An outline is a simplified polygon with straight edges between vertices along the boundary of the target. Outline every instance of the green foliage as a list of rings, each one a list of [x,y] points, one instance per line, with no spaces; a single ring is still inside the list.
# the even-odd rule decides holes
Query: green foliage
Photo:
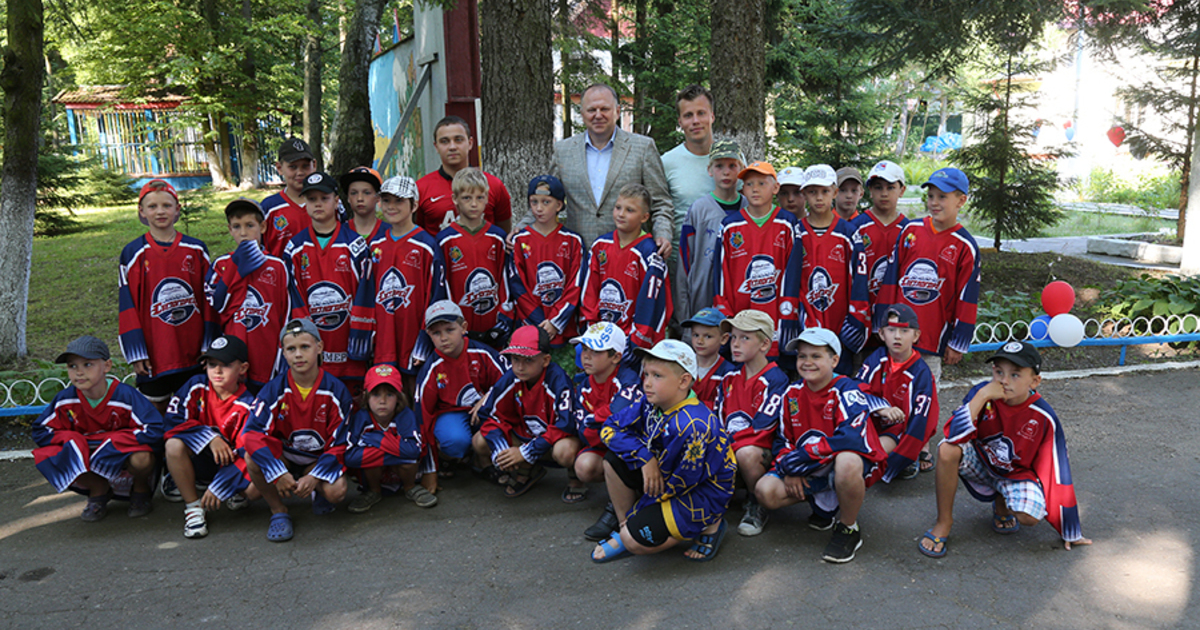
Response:
[[[1178,177],[1170,174],[1128,176],[1096,166],[1085,183],[1074,182],[1072,187],[1083,200],[1101,203],[1119,203],[1133,206],[1149,211],[1175,207],[1180,197],[1180,181]]]
[[[946,161],[925,157],[918,156],[906,159],[899,163],[905,174],[905,181],[909,190],[919,190],[920,185],[927,181],[932,173],[941,168],[947,166]]]
[[[1003,322],[1028,321],[1041,314],[1040,294],[1021,291],[1013,291],[1001,292],[993,290],[982,291],[978,307],[978,322]]]
[[[181,192],[179,198],[181,215],[180,220],[186,233],[191,234],[195,224],[218,202],[214,197],[216,190],[210,185],[206,185],[199,188]]]
[[[88,205],[105,207],[128,203],[136,201],[137,193],[133,188],[134,180],[122,172],[106,167],[94,160],[83,172],[83,180],[80,186],[80,193]]]
[[[1104,316],[1117,319],[1131,319],[1176,316],[1166,325],[1152,323],[1148,326],[1134,324],[1131,330],[1119,330],[1118,332],[1137,335],[1156,334],[1184,334],[1200,332],[1200,276],[1184,277],[1176,276],[1156,277],[1144,274],[1138,278],[1123,280],[1114,287],[1101,293],[1101,303],[1105,305]],[[1200,342],[1170,343],[1173,348],[1200,347]]]

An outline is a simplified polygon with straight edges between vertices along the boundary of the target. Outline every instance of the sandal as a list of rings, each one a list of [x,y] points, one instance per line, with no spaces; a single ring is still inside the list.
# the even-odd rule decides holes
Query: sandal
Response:
[[[435,506],[438,502],[438,498],[421,485],[418,484],[404,492],[406,497],[414,502],[418,507],[427,508]]]
[[[996,534],[1007,535],[1015,533],[1019,531],[1021,526],[1015,514],[1011,514],[1004,516],[994,512],[991,527]]]
[[[932,534],[932,529],[926,531],[918,542],[918,548],[921,553],[929,557],[936,558],[940,558],[945,556],[947,552],[948,542],[948,536],[944,537],[938,537]],[[927,540],[932,542],[934,547],[941,545],[940,551],[933,549],[927,548],[920,542]]]
[[[546,475],[546,469],[541,466],[533,466],[525,476],[525,481],[519,481],[520,474],[511,474],[505,492],[506,498],[515,498],[524,494],[538,481]]]
[[[509,474],[497,468],[493,465],[489,465],[483,468],[477,468],[473,467],[472,470],[475,474],[488,481],[503,486],[508,485],[509,479]]]
[[[727,522],[722,520],[716,534],[703,534],[697,537],[688,551],[701,554],[701,557],[693,557],[685,554],[685,559],[696,562],[706,562],[712,560],[716,555],[719,550],[725,536],[727,529]]]
[[[599,559],[594,556],[594,549],[590,556],[593,562],[599,564],[605,563],[632,556],[632,554],[625,546],[619,532],[615,532],[610,538],[598,543],[598,547],[604,551],[604,557]]]
[[[267,534],[268,540],[272,542],[285,542],[291,540],[294,534],[293,526],[291,518],[288,513],[276,513],[271,516]]]
[[[585,485],[577,487],[569,485],[568,484],[562,493],[561,498],[564,503],[573,504],[584,501],[588,495],[588,487]]]
[[[918,458],[919,467],[920,473],[926,473],[934,471],[936,467],[936,463],[931,453],[929,452],[921,451]]]

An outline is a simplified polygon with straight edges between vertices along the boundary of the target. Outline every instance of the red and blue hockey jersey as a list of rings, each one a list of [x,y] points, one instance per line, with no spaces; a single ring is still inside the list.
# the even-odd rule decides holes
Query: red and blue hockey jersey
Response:
[[[120,259],[119,298],[119,337],[121,349],[128,364],[149,359],[152,378],[196,367],[202,350],[219,334],[216,319],[204,297],[204,281],[209,269],[209,258],[206,246],[199,240],[177,232],[173,242],[165,245],[155,242],[148,233],[134,240],[123,249]]]
[[[285,365],[279,345],[279,335],[287,321],[307,315],[306,308],[292,280],[289,269],[282,259],[265,254],[256,241],[247,240],[240,243],[234,252],[217,258],[206,277],[205,294],[208,302],[218,315],[223,333],[237,337],[246,343],[251,359],[247,376],[248,382],[261,386],[278,374]]]
[[[298,203],[287,196],[286,191],[282,191],[269,196],[262,201],[261,205],[265,218],[263,236],[264,248],[269,255],[283,258],[287,247],[293,238],[311,226],[311,220],[302,202]]]
[[[789,382],[787,375],[772,361],[756,374],[748,376],[744,367],[728,372],[718,388],[715,412],[722,419],[724,428],[731,438],[735,451],[745,446],[770,448],[778,422],[780,405]]]
[[[962,405],[953,412],[945,428],[945,440],[966,448],[973,448],[988,470],[996,476],[1014,480],[1037,481],[1044,491],[1047,513],[1046,520],[1059,532],[1063,540],[1072,542],[1083,538],[1063,427],[1050,405],[1035,391],[1022,405],[1010,406],[1000,399],[986,402],[978,417],[971,418],[968,404],[987,382],[976,384],[965,396]],[[989,502],[995,500],[996,492],[990,487],[966,483],[967,489],[979,500]]]
[[[698,399],[711,409],[715,409],[721,383],[727,374],[734,372],[740,369],[739,365],[718,356],[717,361],[695,382],[693,389]]]
[[[878,294],[884,282],[888,263],[900,231],[911,220],[901,213],[892,223],[884,225],[871,208],[857,215],[853,222],[857,228],[862,241],[866,264],[866,276],[868,296],[868,307],[872,309],[877,302]]]
[[[493,464],[497,454],[513,446],[512,441],[520,442],[519,448],[523,458],[533,464],[549,453],[554,444],[562,438],[576,435],[574,405],[574,393],[569,379],[561,367],[551,362],[538,380],[531,385],[519,380],[511,369],[507,370],[485,398],[477,416],[483,421],[480,431],[490,446]]]
[[[537,325],[548,319],[561,333],[551,340],[552,346],[559,346],[578,334],[577,317],[587,265],[587,259],[582,237],[560,225],[545,237],[530,226],[515,234],[512,258],[512,294],[515,300],[517,319],[525,324]]]
[[[835,215],[830,226],[823,229],[813,228],[807,218],[800,220],[796,227],[796,239],[803,256],[793,258],[791,270],[798,274],[798,294],[805,313],[799,323],[801,328],[820,327],[837,332],[844,347],[842,355],[847,356],[859,351],[865,343],[870,316],[867,307],[866,265],[862,242],[853,224]]]
[[[774,208],[772,216],[760,227],[745,208],[726,217],[722,223],[720,243],[714,254],[714,306],[730,316],[747,309],[761,310],[771,316],[776,325],[776,335],[768,355],[775,358],[786,341],[779,338],[783,322],[797,320],[798,306],[794,290],[789,290],[787,283],[791,281],[786,272],[795,246],[795,231],[796,217],[786,209]]]
[[[510,267],[505,241],[506,232],[487,222],[476,234],[470,234],[460,223],[454,223],[438,234],[437,240],[446,268],[445,275],[449,298],[459,305],[464,314],[467,330],[480,333],[495,329],[511,333],[514,310],[509,293],[507,273]]]
[[[375,223],[369,234],[365,235],[361,235],[368,243],[372,243],[381,238],[387,233],[390,228],[390,224],[381,220],[376,218]],[[351,218],[344,223],[353,231],[357,232]]]
[[[581,371],[575,375],[574,381],[576,424],[576,432],[588,449],[604,449],[600,434],[600,430],[608,417],[631,405],[638,403],[644,396],[641,387],[641,380],[635,372],[627,367],[619,366],[604,383],[598,383],[595,378]]]
[[[432,303],[445,298],[444,270],[441,252],[433,238],[422,229],[414,227],[405,235],[396,235],[390,230],[370,244],[371,270],[360,282],[352,311],[350,355],[354,360],[393,364],[410,374],[415,373],[416,363],[428,355],[428,349],[418,349],[419,341],[423,339],[425,309]]]
[[[871,464],[864,465],[864,477],[868,487],[883,475],[886,455],[868,415],[887,406],[884,401],[860,392],[857,381],[836,374],[832,381],[819,391],[813,391],[802,381],[791,385],[786,391],[778,430],[772,450],[775,455],[774,470],[782,476],[805,477],[822,473],[839,452],[856,452]]]
[[[889,483],[903,470],[917,460],[922,447],[935,433],[939,416],[936,388],[932,373],[918,353],[914,352],[907,361],[897,364],[890,359],[886,348],[877,348],[864,362],[856,376],[861,390],[881,399],[905,413],[905,420],[885,426],[883,419],[873,415],[872,419],[878,436],[889,435],[897,441],[897,447],[888,455],[887,468],[882,480]]]
[[[190,379],[171,399],[164,418],[165,440],[176,438],[184,442],[192,453],[200,454],[218,435],[238,454],[234,462],[219,469],[207,489],[222,501],[249,488],[250,480],[245,464],[242,433],[256,401],[243,384],[234,394],[223,400],[210,387],[206,374],[198,374]]]
[[[959,224],[940,233],[934,229],[931,218],[927,217],[922,221],[911,221],[903,227],[897,240],[873,316],[876,329],[883,326],[887,305],[898,303],[909,304],[917,315],[922,334],[916,343],[917,350],[925,354],[943,355],[947,346],[961,353],[967,353],[974,336],[979,296],[980,254],[974,238]]]
[[[406,407],[402,409],[384,425],[373,417],[369,410],[359,410],[350,418],[348,444],[344,458],[347,467],[359,469],[412,464],[417,462],[423,448],[421,435],[416,418],[412,410]]]
[[[352,306],[361,280],[372,272],[367,242],[344,224],[338,224],[327,245],[321,248],[314,231],[310,228],[300,233],[289,243],[285,257],[292,269],[294,282],[312,320],[320,331],[324,344],[323,367],[338,378],[361,379],[367,370],[365,362],[351,358],[349,354]]]
[[[631,344],[627,354],[633,346],[649,348],[665,337],[666,324],[673,312],[669,284],[666,279],[666,263],[657,252],[657,246],[649,234],[643,234],[625,247],[621,247],[616,231],[599,236],[592,245],[588,258],[588,267],[582,297],[581,317],[586,326],[603,320],[612,323],[625,331]]]
[[[149,452],[157,449],[163,434],[163,420],[158,412],[143,395],[131,386],[111,380],[105,397],[94,407],[72,385],[57,394],[32,426],[32,435],[37,447],[33,452],[36,467],[58,492],[64,492],[82,473],[93,472],[113,482],[121,472],[128,457],[135,452]]]
[[[433,431],[437,418],[445,413],[466,412],[473,408],[475,404],[489,393],[509,368],[507,361],[493,349],[480,342],[468,339],[462,352],[455,358],[447,357],[434,350],[429,360],[422,365],[417,377],[415,397],[420,416],[421,433],[425,438],[422,460],[422,473],[436,472],[439,462],[437,441]]]
[[[328,372],[322,369],[307,396],[302,396],[289,370],[272,380],[259,392],[252,415],[246,425],[243,438],[246,451],[262,471],[268,482],[273,482],[288,471],[283,459],[300,466],[315,465],[309,474],[318,479],[332,483],[343,474],[344,453],[348,442],[348,427],[346,421],[350,414],[352,401],[345,386]]]

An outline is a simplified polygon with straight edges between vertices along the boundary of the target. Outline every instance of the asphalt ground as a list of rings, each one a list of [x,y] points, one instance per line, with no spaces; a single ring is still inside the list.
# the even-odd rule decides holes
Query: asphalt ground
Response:
[[[917,539],[934,519],[933,474],[870,488],[860,521],[865,543],[848,565],[830,565],[819,560],[829,534],[807,529],[805,505],[777,511],[758,538],[742,538],[731,530],[716,560],[704,565],[684,560],[681,550],[597,566],[587,559],[593,546],[580,535],[604,506],[603,490],[595,486],[586,502],[566,506],[559,499],[566,475],[554,470],[524,498],[504,499],[499,488],[462,473],[444,483],[439,506],[425,511],[398,497],[387,499],[366,514],[311,515],[306,501],[292,504],[297,537],[284,545],[266,541],[268,510],[261,502],[242,512],[209,514],[209,537],[194,541],[182,537],[183,507],[157,498],[154,513],[132,520],[115,501],[106,520],[89,525],[78,518],[85,499],[72,493],[56,495],[28,460],[0,463],[0,628],[175,628],[179,627],[342,628],[706,628],[853,627],[866,628],[1166,628],[1200,626],[1196,477],[1200,469],[1200,371],[1190,370],[1045,382],[1041,390],[1065,423],[1084,532],[1096,544],[1064,551],[1055,532],[1045,524],[1003,537],[990,531],[989,509],[960,489],[948,556],[937,561],[917,553]],[[958,389],[942,392],[943,417],[965,392]]]

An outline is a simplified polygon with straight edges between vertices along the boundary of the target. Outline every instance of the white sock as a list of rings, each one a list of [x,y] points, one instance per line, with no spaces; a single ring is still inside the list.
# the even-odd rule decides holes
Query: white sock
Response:
[[[196,501],[185,504],[186,509],[194,508],[198,508],[202,507],[202,503],[200,499],[197,499]]]

